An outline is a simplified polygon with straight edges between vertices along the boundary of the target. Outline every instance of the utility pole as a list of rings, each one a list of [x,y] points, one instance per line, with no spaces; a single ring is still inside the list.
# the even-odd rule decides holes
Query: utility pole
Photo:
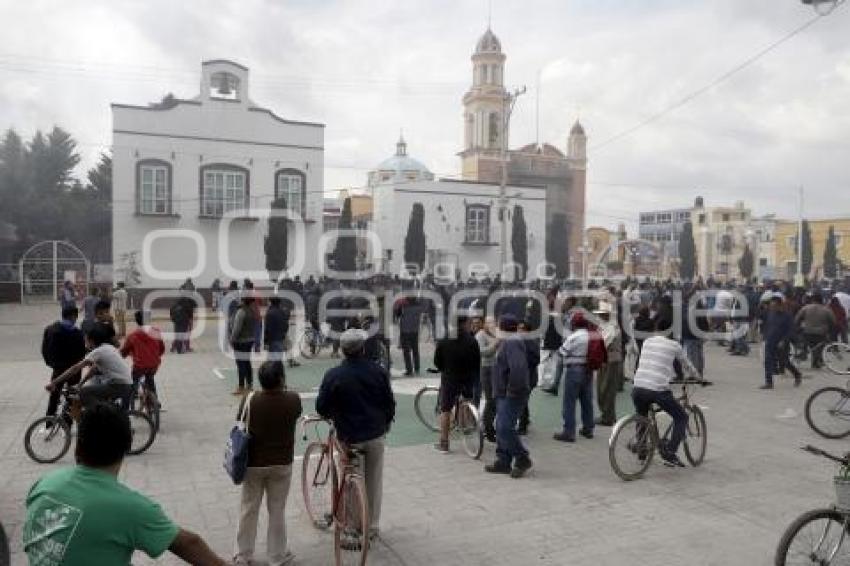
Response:
[[[500,268],[499,273],[504,275],[504,269],[507,262],[507,243],[508,239],[507,228],[507,208],[508,200],[506,192],[507,179],[508,147],[510,117],[513,111],[517,98],[526,92],[526,87],[523,86],[510,93],[505,93],[502,106],[502,132],[501,147],[500,151],[501,155],[501,177],[499,197],[499,212],[501,224],[500,241]]]
[[[795,279],[795,287],[803,287],[805,283],[802,264],[803,256],[803,222],[804,200],[804,189],[802,185],[799,188],[799,214],[798,225],[797,248],[797,273]]]

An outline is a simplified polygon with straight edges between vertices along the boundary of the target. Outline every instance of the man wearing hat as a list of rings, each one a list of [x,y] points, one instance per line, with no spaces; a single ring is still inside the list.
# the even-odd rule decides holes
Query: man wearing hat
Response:
[[[369,336],[366,331],[359,329],[349,329],[341,334],[339,342],[344,358],[340,365],[327,371],[323,379],[315,404],[317,413],[333,422],[339,439],[343,444],[363,452],[364,456],[362,464],[365,478],[370,519],[370,537],[377,536],[381,511],[384,438],[395,415],[395,402],[388,374],[383,368],[365,357],[365,343]]]
[[[595,424],[603,426],[613,426],[616,421],[616,397],[624,377],[623,371],[622,338],[618,324],[611,321],[612,305],[606,301],[600,301],[595,314],[603,321],[598,328],[603,338],[607,352],[607,363],[598,371],[597,384],[597,402],[601,413]]]

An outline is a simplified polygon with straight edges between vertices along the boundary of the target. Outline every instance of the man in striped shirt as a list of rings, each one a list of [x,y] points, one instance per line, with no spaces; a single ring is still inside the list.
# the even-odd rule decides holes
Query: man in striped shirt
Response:
[[[636,411],[640,415],[646,417],[653,402],[671,416],[674,422],[671,438],[667,444],[659,446],[659,452],[666,465],[677,467],[685,467],[677,455],[678,448],[685,436],[688,419],[687,414],[670,390],[670,381],[676,376],[674,364],[677,359],[686,373],[695,378],[701,378],[678,342],[662,336],[654,336],[644,341],[637,370],[633,380],[632,397]]]

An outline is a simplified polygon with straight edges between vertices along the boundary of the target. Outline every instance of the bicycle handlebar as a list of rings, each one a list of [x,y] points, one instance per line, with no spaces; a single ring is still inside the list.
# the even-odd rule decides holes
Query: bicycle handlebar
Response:
[[[800,448],[805,451],[806,451],[815,455],[821,456],[834,461],[838,463],[846,466],[850,465],[850,452],[843,457],[836,456],[811,445],[807,445]]]
[[[313,424],[325,423],[332,424],[329,420],[322,417],[318,415],[312,414],[306,414],[299,418],[299,423],[303,442],[308,440],[307,432],[306,429],[308,425]]]

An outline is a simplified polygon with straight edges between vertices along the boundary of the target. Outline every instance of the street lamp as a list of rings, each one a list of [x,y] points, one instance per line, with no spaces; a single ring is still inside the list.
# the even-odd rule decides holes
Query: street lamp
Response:
[[[585,289],[587,288],[587,266],[588,262],[587,259],[591,249],[587,240],[586,235],[583,240],[582,245],[578,248],[578,252],[581,253],[582,259],[582,288]]]

